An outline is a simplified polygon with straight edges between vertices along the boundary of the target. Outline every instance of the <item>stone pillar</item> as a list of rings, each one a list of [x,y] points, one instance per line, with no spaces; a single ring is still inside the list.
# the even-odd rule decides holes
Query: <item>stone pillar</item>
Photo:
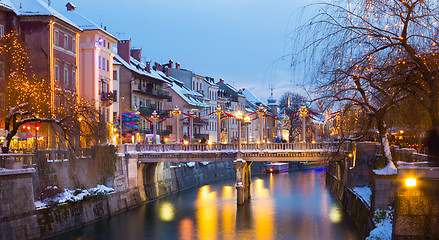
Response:
[[[238,160],[233,161],[233,163],[237,171],[236,174],[236,180],[237,200],[237,205],[243,205],[248,198],[248,194],[246,199],[246,189],[246,168],[247,163],[246,161],[241,159],[236,159]]]
[[[252,161],[247,161],[247,163],[245,167],[244,166],[245,176],[245,186],[244,184],[245,190],[244,188],[245,194],[245,198],[246,200],[251,198],[251,167]]]

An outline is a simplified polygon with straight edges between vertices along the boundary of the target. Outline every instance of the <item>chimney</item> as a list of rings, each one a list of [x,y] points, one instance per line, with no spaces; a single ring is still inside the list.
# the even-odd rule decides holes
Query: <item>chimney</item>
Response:
[[[149,73],[151,73],[151,60],[148,62],[147,60],[146,65],[146,71]]]
[[[65,5],[67,9],[67,11],[74,11],[76,7],[76,6],[69,2]]]
[[[169,68],[173,68],[173,61],[171,60],[169,60]]]
[[[141,62],[141,54],[142,48],[135,48],[130,50],[130,55],[135,59],[140,62]]]
[[[180,63],[178,62],[176,62],[176,69],[180,69]]]
[[[169,68],[166,67],[165,70],[167,78],[168,77],[170,77],[170,72]]]
[[[220,83],[223,83],[224,85],[224,81],[221,77],[220,79]]]
[[[130,39],[126,40],[120,40],[117,44],[117,51],[118,55],[128,63],[130,64]]]

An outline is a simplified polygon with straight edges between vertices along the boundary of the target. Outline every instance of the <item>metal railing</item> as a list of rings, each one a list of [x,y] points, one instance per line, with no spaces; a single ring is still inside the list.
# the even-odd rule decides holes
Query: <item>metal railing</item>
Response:
[[[133,151],[140,152],[148,151],[157,152],[180,151],[238,151],[238,144],[234,143],[228,144],[210,144],[212,145],[196,143],[198,144],[125,144],[125,152]],[[241,144],[241,149],[244,151],[305,151],[309,150],[334,151],[339,150],[343,151],[347,151],[347,145],[341,145],[338,143],[266,143],[264,144],[250,143],[248,144]]]

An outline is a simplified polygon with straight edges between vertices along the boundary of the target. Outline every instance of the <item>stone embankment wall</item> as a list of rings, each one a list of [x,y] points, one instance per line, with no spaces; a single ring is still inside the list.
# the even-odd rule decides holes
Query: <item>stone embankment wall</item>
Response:
[[[398,167],[398,186],[397,190],[395,214],[393,228],[393,239],[397,240],[408,239],[439,239],[439,203],[438,199],[439,193],[439,168],[435,167],[419,166],[409,164]],[[406,178],[416,178],[416,186],[406,186],[405,181]]]
[[[373,211],[371,210],[371,206],[355,193],[352,189],[355,187],[360,187],[371,186],[373,179],[372,165],[378,146],[374,143],[364,143],[360,144],[352,144],[351,149],[352,156],[350,158],[348,153],[343,159],[338,159],[338,161],[330,161],[326,177],[326,183],[333,195],[337,198],[356,225],[362,237],[366,237],[373,228]]]
[[[86,177],[96,175],[89,169],[84,172],[85,177],[67,161],[62,161],[46,163],[46,172],[39,172],[34,170],[11,173],[0,175],[0,240],[20,239],[33,239],[47,237],[109,217],[153,199],[194,186],[208,183],[219,180],[234,178],[236,174],[236,170],[232,162],[190,163],[181,164],[173,163],[150,163],[144,164],[139,162],[136,154],[120,154],[117,160],[114,175],[111,179],[107,181],[107,185],[114,188],[116,192],[103,196],[96,196],[77,202],[68,202],[64,204],[36,210],[34,203],[36,189],[34,187],[39,186],[42,182],[61,185],[62,187],[71,186],[75,187],[86,185],[80,183],[83,181],[87,182]],[[91,181],[98,181],[99,175]],[[72,180],[67,176],[77,176]],[[256,168],[261,168],[258,163]],[[88,166],[84,164],[81,168]]]

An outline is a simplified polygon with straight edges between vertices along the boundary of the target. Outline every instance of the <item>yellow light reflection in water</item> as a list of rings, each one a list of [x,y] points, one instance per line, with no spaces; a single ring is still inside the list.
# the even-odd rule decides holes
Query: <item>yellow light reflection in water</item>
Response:
[[[174,219],[175,211],[174,207],[171,203],[167,202],[163,202],[160,207],[160,216],[161,220],[166,221],[170,221]]]
[[[234,197],[233,194],[234,196],[233,187],[231,186],[224,186],[223,189],[222,199],[226,200],[228,199],[232,199]]]
[[[341,211],[339,207],[334,205],[334,206],[331,207],[329,214],[329,218],[331,222],[336,223],[340,222],[342,217],[342,215]]]
[[[253,189],[254,193],[254,199],[252,199],[252,209],[254,213],[255,229],[255,235],[253,239],[273,239],[274,227],[274,205],[273,200],[274,199],[270,198],[269,189],[264,188],[264,179],[256,179],[253,185],[254,185]],[[270,176],[270,186],[272,181]]]
[[[216,239],[217,235],[218,228],[217,219],[218,215],[217,210],[217,199],[216,192],[211,192],[209,184],[201,187],[199,191],[198,198],[196,204],[196,216],[198,228],[198,238],[202,240],[204,239],[209,240]]]
[[[222,223],[221,221],[222,229],[222,234],[221,234],[223,239],[235,239],[235,224],[236,220],[235,216],[236,210],[236,201],[234,197],[234,190],[232,186],[224,186],[223,189],[222,199],[224,200],[222,204],[222,208],[221,212],[222,216]]]
[[[194,238],[192,232],[193,234],[193,222],[191,219],[187,218],[181,220],[179,226],[179,235],[181,240],[191,240]]]

